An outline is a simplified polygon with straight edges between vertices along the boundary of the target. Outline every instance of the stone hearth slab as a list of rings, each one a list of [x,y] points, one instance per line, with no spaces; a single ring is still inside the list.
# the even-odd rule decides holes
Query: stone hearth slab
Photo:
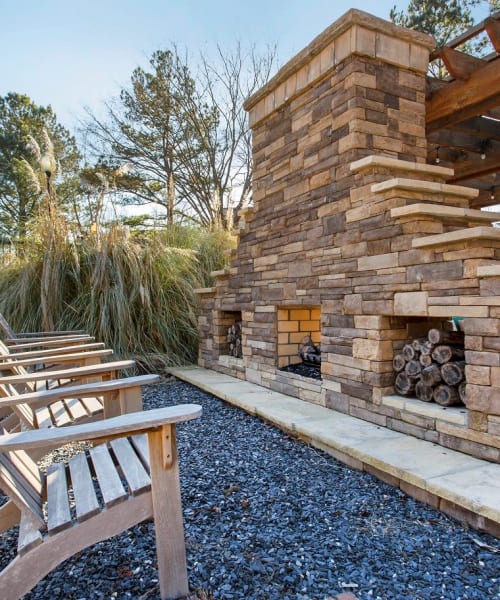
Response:
[[[396,432],[366,421],[288,396],[249,382],[202,368],[193,366],[168,369],[172,375],[276,425],[285,431],[302,439],[354,467],[377,473],[407,490],[413,488],[432,495],[462,509],[492,522],[494,531],[500,531],[500,465],[487,462],[415,437]]]

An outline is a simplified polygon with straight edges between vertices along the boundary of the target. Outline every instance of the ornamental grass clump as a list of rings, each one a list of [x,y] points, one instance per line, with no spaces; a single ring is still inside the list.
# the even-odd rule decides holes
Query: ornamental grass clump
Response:
[[[210,284],[210,270],[222,269],[225,258],[224,250],[231,244],[228,234],[179,229],[166,234],[143,234],[140,238],[132,236],[125,227],[117,226],[76,243],[67,236],[58,237],[50,246],[34,235],[23,254],[0,267],[0,310],[17,330],[31,331],[49,327],[55,329],[84,329],[113,350],[116,357],[134,358],[143,370],[157,370],[162,367],[196,361],[197,351],[197,299],[194,289]],[[171,244],[176,240],[182,242],[179,247]]]

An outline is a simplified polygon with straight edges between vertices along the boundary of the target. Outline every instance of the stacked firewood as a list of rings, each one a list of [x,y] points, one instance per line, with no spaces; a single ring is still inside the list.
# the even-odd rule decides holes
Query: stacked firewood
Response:
[[[450,406],[464,403],[465,395],[465,388],[464,333],[457,331],[446,331],[439,329],[430,329],[426,338],[418,338],[405,345],[400,354],[395,355],[393,359],[393,368],[396,373],[395,386],[396,393],[406,396],[415,396],[421,400],[427,402],[434,401],[443,406]]]
[[[242,358],[242,321],[237,321],[228,328],[227,335],[228,355],[238,358]]]

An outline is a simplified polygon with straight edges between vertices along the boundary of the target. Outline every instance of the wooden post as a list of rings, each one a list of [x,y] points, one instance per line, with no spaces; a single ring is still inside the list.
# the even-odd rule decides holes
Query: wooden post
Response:
[[[121,414],[125,414],[133,412],[138,412],[142,410],[142,403],[141,386],[135,386],[137,387],[126,388],[119,390],[119,405]]]
[[[180,489],[179,470],[176,447],[175,425],[164,425],[161,430],[148,433],[148,438],[150,461],[152,496],[158,563],[158,572],[160,587],[160,593],[162,600],[172,600],[188,595],[189,591],[188,585],[183,522]]]

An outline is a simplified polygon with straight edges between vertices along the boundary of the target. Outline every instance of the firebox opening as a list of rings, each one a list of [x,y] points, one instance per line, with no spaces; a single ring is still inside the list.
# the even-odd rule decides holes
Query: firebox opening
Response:
[[[279,370],[292,372],[299,375],[319,379],[321,378],[321,310],[319,306],[302,306],[298,307],[279,307],[277,313],[278,352],[277,361]]]

